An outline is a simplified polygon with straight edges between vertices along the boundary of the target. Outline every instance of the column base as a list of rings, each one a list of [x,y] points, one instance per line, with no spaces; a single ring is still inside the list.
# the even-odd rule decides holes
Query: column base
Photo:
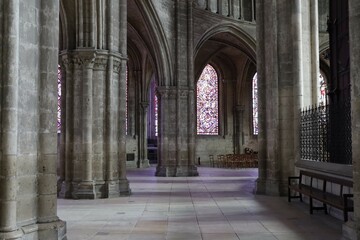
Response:
[[[288,185],[287,181],[275,180],[268,179],[266,180],[261,179],[257,179],[256,184],[254,191],[257,194],[261,194],[275,196],[287,196],[287,190],[288,188],[287,183]]]
[[[129,181],[126,179],[123,179],[119,180],[119,186],[120,196],[129,196],[131,194],[131,190],[129,185]]]
[[[66,233],[66,224],[64,221],[58,220],[59,221],[48,223],[44,223],[38,224],[38,234],[39,238],[37,239],[42,239],[53,240],[51,239],[58,240],[67,240]]]
[[[73,184],[72,182],[64,181],[61,184],[60,191],[58,192],[58,196],[59,198],[72,199],[73,197],[73,193],[72,195],[73,189]]]
[[[199,174],[195,165],[191,166],[181,166],[175,167],[157,166],[155,176],[166,177],[184,177],[195,176],[199,176]]]
[[[47,223],[43,223],[33,224],[22,227],[16,231],[10,232],[0,232],[0,240],[36,240],[40,239],[53,240],[67,240],[66,233],[66,222],[59,220],[53,222]]]
[[[175,177],[176,175],[176,167],[171,167],[159,166],[159,164],[156,168],[155,176],[164,177]]]
[[[142,160],[141,161],[140,168],[149,168],[150,167],[150,163],[148,159],[144,159]]]
[[[199,174],[195,165],[191,166],[178,166],[176,169],[176,177],[186,177],[195,176],[199,176]]]
[[[22,239],[24,235],[23,231],[20,229],[15,230],[10,232],[0,232],[0,239],[3,240],[11,240]]]
[[[87,181],[85,182],[73,183],[74,191],[73,190],[73,195],[74,199],[96,199],[96,192],[95,185],[94,181]]]
[[[106,198],[115,198],[120,196],[119,186],[119,182],[117,181],[106,181],[105,185],[106,185],[105,199]]]

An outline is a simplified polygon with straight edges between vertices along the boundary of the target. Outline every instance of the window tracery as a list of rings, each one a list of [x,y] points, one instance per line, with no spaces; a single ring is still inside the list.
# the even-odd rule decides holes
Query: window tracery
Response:
[[[209,64],[207,64],[204,69],[197,83],[197,135],[218,135],[219,119],[219,113],[218,104],[219,100],[218,86],[218,75],[215,69]]]
[[[254,135],[258,135],[258,130],[259,132],[258,125],[258,84],[257,73],[255,73],[255,74],[252,81],[252,102],[253,126],[253,133]]]

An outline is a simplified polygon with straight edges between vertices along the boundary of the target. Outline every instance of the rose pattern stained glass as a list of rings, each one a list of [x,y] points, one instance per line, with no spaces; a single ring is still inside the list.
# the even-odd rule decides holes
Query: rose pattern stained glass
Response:
[[[259,132],[258,125],[258,84],[257,73],[255,73],[252,83],[252,101],[253,125],[253,133],[254,135],[258,135],[258,130]]]
[[[197,83],[197,135],[218,135],[219,119],[219,113],[218,104],[219,100],[218,87],[218,77],[217,73],[213,67],[209,63],[204,69]]]

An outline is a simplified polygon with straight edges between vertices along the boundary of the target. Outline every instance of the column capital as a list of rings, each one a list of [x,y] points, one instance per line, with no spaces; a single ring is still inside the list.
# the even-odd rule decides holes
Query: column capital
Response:
[[[168,99],[176,98],[177,96],[177,92],[178,90],[176,86],[159,86],[161,87],[157,87],[156,91],[158,95],[162,98],[170,98]]]
[[[187,88],[183,88],[179,89],[179,92],[180,98],[186,98],[188,97],[190,92],[194,91],[193,89]]]
[[[89,69],[94,67],[94,65],[96,57],[96,52],[94,49],[90,48],[91,49],[76,49],[74,52],[74,63],[81,66],[84,66],[85,68],[89,68]]]
[[[63,69],[67,71],[71,71],[71,69],[74,65],[74,61],[73,56],[70,52],[62,52],[60,55],[59,64]]]
[[[148,108],[149,104],[149,102],[147,101],[142,101],[144,102],[140,102],[140,105],[143,110],[146,110]]]
[[[235,112],[243,112],[245,110],[245,106],[243,105],[235,105],[234,108]]]

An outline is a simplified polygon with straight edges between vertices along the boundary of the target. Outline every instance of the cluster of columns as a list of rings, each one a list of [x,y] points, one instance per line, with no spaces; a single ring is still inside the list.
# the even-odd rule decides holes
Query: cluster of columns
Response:
[[[158,164],[156,172],[156,176],[197,176],[198,174],[195,164],[195,142],[196,134],[195,93],[195,89],[193,63],[193,27],[192,0],[184,1],[177,0],[176,5],[175,34],[176,38],[175,65],[173,81],[169,81],[166,86],[158,86],[157,91],[159,99],[159,127]]]
[[[57,75],[59,10],[58,1],[47,1],[35,0],[29,5],[18,0],[0,1],[0,43],[2,47],[0,51],[0,180],[0,239],[65,239],[65,224],[57,216],[56,176],[57,140],[56,114],[57,86]]]
[[[126,47],[127,35],[127,6],[126,1],[108,1],[106,8],[103,1],[80,2],[74,6],[78,9],[76,18],[80,24],[76,25],[77,29],[75,37],[77,41],[74,49],[68,47],[60,52],[60,58],[62,73],[63,104],[61,117],[62,121],[60,143],[60,178],[58,184],[60,188],[59,196],[67,198],[91,199],[115,197],[130,194],[129,182],[126,177],[126,93],[127,51]],[[108,27],[99,28],[99,24],[104,22]]]
[[[64,158],[59,160],[61,172],[60,181],[61,190],[59,195],[66,198],[81,198],[90,199],[108,197],[114,197],[129,193],[130,191],[126,177],[126,167],[125,110],[125,96],[126,89],[125,72],[127,60],[118,54],[105,51],[90,49],[79,49],[70,52],[66,51],[61,54],[63,77],[63,84],[65,103],[62,114],[62,120],[60,144],[60,149]]]

